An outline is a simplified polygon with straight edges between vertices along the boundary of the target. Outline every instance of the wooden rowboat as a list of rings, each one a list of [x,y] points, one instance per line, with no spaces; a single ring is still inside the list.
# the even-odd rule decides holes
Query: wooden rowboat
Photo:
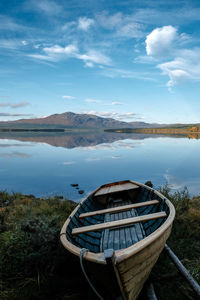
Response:
[[[127,180],[103,185],[92,193],[83,201],[78,205],[63,225],[61,232],[61,241],[64,247],[74,255],[80,257],[82,247],[88,249],[84,254],[84,265],[88,276],[97,288],[104,292],[104,299],[119,299],[119,297],[128,300],[136,299],[159,256],[164,247],[166,241],[170,234],[175,214],[175,209],[171,202],[161,194],[150,187],[134,181]]]

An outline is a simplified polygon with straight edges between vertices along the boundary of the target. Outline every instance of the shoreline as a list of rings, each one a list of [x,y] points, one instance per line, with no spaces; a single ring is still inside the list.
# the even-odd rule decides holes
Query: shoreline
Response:
[[[73,259],[60,243],[59,238],[59,234],[61,227],[68,216],[78,203],[59,196],[44,198],[39,198],[32,195],[25,195],[18,193],[10,194],[4,191],[0,191],[0,237],[1,241],[0,254],[0,268],[2,271],[0,275],[1,288],[0,295],[2,300],[14,299],[28,300],[34,298],[45,300],[52,298],[55,299],[74,299],[81,300],[88,292],[88,287],[80,271],[79,262]],[[172,193],[167,185],[158,189],[175,205],[176,211],[176,217],[173,226],[172,233],[167,243],[176,254],[198,282],[200,283],[200,267],[199,263],[200,243],[199,239],[200,225],[200,196],[195,196],[191,197],[186,189]],[[194,294],[180,276],[164,254],[161,255],[151,275],[151,280],[153,281],[156,293],[161,300],[183,299],[183,294],[186,300]],[[167,277],[168,279],[164,286],[161,279]]]

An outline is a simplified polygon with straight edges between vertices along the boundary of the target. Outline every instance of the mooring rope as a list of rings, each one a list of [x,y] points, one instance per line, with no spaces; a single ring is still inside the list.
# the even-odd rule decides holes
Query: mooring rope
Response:
[[[99,299],[104,300],[97,291],[91,282],[86,273],[83,265],[83,257],[86,252],[89,251],[88,249],[84,248],[82,248],[80,252],[80,265],[83,273],[90,286]]]

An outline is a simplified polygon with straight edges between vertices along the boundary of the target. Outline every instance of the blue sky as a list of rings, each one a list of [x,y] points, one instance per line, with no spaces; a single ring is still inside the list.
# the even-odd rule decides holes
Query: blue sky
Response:
[[[112,117],[119,120],[167,123],[188,122],[200,122],[200,1],[170,0],[166,1],[162,0],[106,0],[67,0],[41,0],[13,1],[1,0],[0,5],[0,121],[46,116],[51,114],[69,111],[77,113],[90,113],[105,117]]]

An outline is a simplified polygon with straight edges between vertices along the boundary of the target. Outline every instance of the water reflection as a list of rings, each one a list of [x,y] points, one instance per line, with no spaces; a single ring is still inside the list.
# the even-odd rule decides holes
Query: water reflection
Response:
[[[0,154],[2,157],[9,158],[17,157],[24,158],[29,158],[32,156],[29,154],[16,151],[14,151],[10,153],[2,153]]]
[[[92,147],[103,143],[105,149],[107,147],[112,147],[112,143],[116,141],[122,141],[127,139],[136,140],[141,140],[153,137],[154,138],[167,137],[171,135],[147,134],[133,133],[119,133],[101,132],[97,132],[92,132],[84,133],[86,132],[68,133],[52,132],[48,133],[44,132],[14,132],[8,133],[0,132],[0,139],[15,140],[26,142],[45,143],[57,147],[61,147],[71,149],[78,147]],[[0,146],[1,147],[20,147],[20,144],[4,144]],[[184,135],[173,135],[172,138],[184,138]],[[130,143],[126,145],[123,141],[122,147],[130,147]],[[30,146],[27,143],[26,146]]]
[[[165,135],[110,133],[105,133],[100,132],[80,133],[33,133],[29,132],[21,133],[0,133],[0,189],[31,194],[38,196],[63,195],[74,200],[79,201],[98,186],[105,183],[119,180],[132,179],[140,182],[144,182],[150,179],[156,187],[163,185],[167,180],[173,189],[178,189],[186,185],[193,194],[199,193],[199,186],[200,176],[198,168],[200,146],[200,142],[195,138],[190,139],[182,135],[169,137]],[[85,191],[84,195],[80,196],[76,190],[69,185],[72,183],[78,183],[81,189]]]

